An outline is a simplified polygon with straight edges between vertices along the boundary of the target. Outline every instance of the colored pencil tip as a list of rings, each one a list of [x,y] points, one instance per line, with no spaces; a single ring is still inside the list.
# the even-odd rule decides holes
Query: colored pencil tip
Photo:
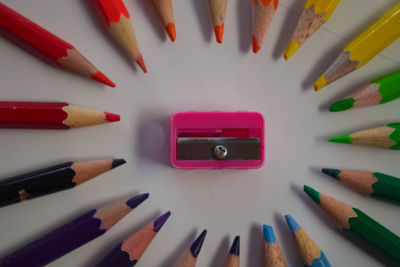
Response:
[[[109,122],[121,121],[120,120],[120,115],[107,112],[104,112],[106,120]]]
[[[112,169],[113,169],[117,167],[126,163],[125,159],[114,159],[112,162],[111,170]]]
[[[253,52],[256,53],[260,50],[261,46],[253,34],[252,36],[252,44]]]
[[[288,226],[293,233],[299,231],[300,227],[301,228],[300,226],[294,219],[291,215],[287,214],[286,216],[285,214],[286,223],[287,221]]]
[[[340,180],[339,176],[340,170],[334,169],[324,168],[320,171],[322,171],[322,173],[327,174],[327,175],[339,180]]]
[[[352,134],[347,134],[345,135],[340,136],[332,138],[331,137],[328,141],[330,142],[339,143],[347,144],[351,144],[352,142],[350,138],[350,135]]]
[[[116,86],[114,82],[113,82],[106,76],[102,73],[102,72],[98,71],[90,77],[92,78],[92,79],[107,85],[111,87],[115,87]]]
[[[327,80],[326,82],[325,74],[322,74],[314,84],[314,90],[316,91],[320,91],[323,87],[327,85]]]
[[[319,192],[310,187],[306,185],[304,185],[304,191],[312,200],[318,204],[320,203],[320,199]]]
[[[270,225],[263,225],[263,232],[264,238],[267,243],[275,243],[275,237],[273,229]]]
[[[298,50],[299,46],[300,45],[296,42],[294,42],[290,40],[287,46],[286,50],[284,54],[284,59],[287,60]]]
[[[356,101],[352,98],[350,98],[346,99],[340,100],[336,102],[330,107],[330,111],[333,112],[337,112],[347,110],[353,107],[355,102]]]
[[[239,256],[240,254],[240,237],[238,236],[236,236],[232,245],[229,252],[234,255]]]
[[[172,42],[174,42],[176,38],[176,33],[175,24],[173,23],[168,23],[166,26],[166,30]]]
[[[141,53],[137,59],[137,63],[143,71],[145,73],[147,73],[147,69],[144,62],[142,54]]]
[[[224,27],[224,23],[220,24],[222,25],[215,26],[215,30],[214,28],[216,38],[218,43],[222,43],[223,39]]]
[[[159,217],[154,223],[154,231],[157,232],[159,231],[164,224],[168,219],[170,217],[171,213],[169,210],[168,212],[167,212]]]
[[[200,235],[193,243],[190,249],[193,256],[194,257],[196,258],[200,252],[202,246],[206,236],[207,232],[207,230],[203,230],[203,231]]]
[[[129,199],[126,203],[129,207],[130,206],[132,210],[133,209],[137,207],[139,205],[149,197],[149,193],[147,193],[143,194],[137,195]]]

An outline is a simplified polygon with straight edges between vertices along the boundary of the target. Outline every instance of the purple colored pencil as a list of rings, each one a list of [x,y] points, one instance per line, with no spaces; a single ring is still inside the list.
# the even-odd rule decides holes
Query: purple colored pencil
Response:
[[[0,264],[1,267],[29,266],[30,267],[43,266],[102,235],[127,214],[148,198],[149,194],[142,194],[133,197],[127,200],[118,201],[96,209],[92,210],[50,233],[3,258]]]
[[[207,233],[207,230],[203,230],[203,231],[200,235],[193,243],[190,248],[183,256],[174,266],[175,267],[194,267],[196,264],[198,255],[199,255],[201,249]]]
[[[135,233],[126,239],[112,250],[110,252],[107,256],[102,259],[100,263],[95,266],[100,267],[130,267],[135,266],[138,261],[152,241],[158,232],[167,220],[172,213],[168,211],[168,212],[162,215],[157,219],[139,231]]]

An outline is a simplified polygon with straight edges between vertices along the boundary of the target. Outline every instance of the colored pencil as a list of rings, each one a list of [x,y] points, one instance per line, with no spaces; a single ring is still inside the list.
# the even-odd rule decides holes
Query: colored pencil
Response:
[[[400,178],[395,177],[387,175],[382,173],[376,172],[361,171],[349,170],[342,170],[322,168],[322,172],[342,182],[351,188],[365,195],[370,196],[375,196],[382,197],[395,200],[400,200]]]
[[[203,230],[203,231],[200,235],[192,244],[190,248],[174,266],[175,267],[193,267],[196,265],[197,259],[205,239],[207,232],[207,230]]]
[[[61,102],[8,102],[0,101],[0,128],[27,129],[66,129],[75,128],[118,121],[120,120],[120,116],[116,114],[96,110]]]
[[[252,7],[252,39],[253,53],[257,53],[260,49],[266,36],[274,16],[278,5],[279,0],[252,0],[253,4]]]
[[[305,3],[304,9],[301,14],[298,21],[294,32],[287,46],[284,56],[285,60],[288,60],[299,48],[304,42],[326,22],[330,17],[334,11],[341,0],[307,0]]]
[[[156,11],[162,23],[172,42],[174,42],[176,38],[176,30],[175,26],[174,19],[172,4],[171,0],[151,0]]]
[[[126,239],[109,252],[101,261],[100,263],[95,266],[100,267],[104,267],[131,266],[135,266],[139,260],[158,232],[160,230],[171,214],[169,211],[162,215],[153,222],[152,222],[142,229],[132,235]]]
[[[274,232],[272,227],[268,225],[263,225],[264,247],[264,267],[286,267],[287,265],[285,260],[283,256],[279,245],[278,242],[275,237]]]
[[[314,86],[315,91],[318,91],[328,84],[353,71],[361,67],[368,62],[393,42],[400,37],[400,4],[398,4],[357,37],[345,46],[344,50],[320,77],[315,83]]]
[[[115,84],[101,72],[80,53],[75,47],[18,13],[0,2],[0,34],[14,42],[20,46],[44,59],[49,63],[56,66],[86,77],[87,77],[112,87],[115,87]]]
[[[323,266],[327,267],[331,266],[325,254],[300,226],[294,219],[291,215],[285,215],[285,218],[288,225],[294,236],[295,242],[303,264],[308,267],[314,267]]]
[[[330,112],[335,112],[358,108],[363,107],[374,105],[383,104],[390,102],[400,97],[400,70],[393,73],[384,76],[374,80],[369,83],[362,86],[358,89],[352,93],[341,100],[334,103],[330,108]]]
[[[132,24],[130,19],[130,15],[125,5],[122,0],[91,0],[99,17],[104,25],[119,44],[128,54],[141,68],[147,74],[147,69],[144,62],[142,54],[140,50]]]
[[[347,231],[352,232],[361,237],[398,261],[400,261],[400,238],[380,224],[358,209],[351,206],[345,203],[323,194],[305,185],[304,190],[315,203],[316,203],[334,220],[338,227],[347,232]]]
[[[224,267],[239,267],[240,265],[240,237],[238,236],[236,236],[232,245],[230,249],[229,253],[225,262]]]
[[[72,188],[81,184],[99,175],[125,163],[125,159],[111,159],[109,160],[79,161],[73,162],[68,162],[20,175],[5,179],[0,181],[0,206],[4,206],[55,192]]]
[[[348,144],[352,144],[382,148],[394,150],[400,150],[400,123],[392,123],[384,126],[363,130],[349,134],[332,138],[328,141],[332,142]]]
[[[112,203],[102,207],[94,209],[46,235],[39,239],[12,253],[1,260],[0,267],[31,266],[42,266],[47,264],[102,235],[132,210],[148,198],[149,194],[141,194],[128,199]]]
[[[222,43],[223,39],[224,29],[224,24],[226,12],[227,4],[227,0],[208,0],[209,9],[211,16],[212,21],[214,28],[216,39],[218,43]]]

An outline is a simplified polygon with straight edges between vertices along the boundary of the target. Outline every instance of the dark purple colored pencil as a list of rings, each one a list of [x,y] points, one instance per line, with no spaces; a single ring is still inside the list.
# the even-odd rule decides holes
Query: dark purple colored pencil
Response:
[[[13,267],[26,266],[33,267],[45,265],[79,247],[103,234],[133,209],[147,199],[150,194],[142,194],[133,197],[127,200],[118,201],[90,211],[74,220],[39,239],[14,252],[3,258],[0,264],[1,267]]]
[[[192,244],[190,248],[174,266],[175,267],[182,267],[195,266],[197,259],[205,239],[206,238],[207,230],[203,230],[203,231],[199,236]]]

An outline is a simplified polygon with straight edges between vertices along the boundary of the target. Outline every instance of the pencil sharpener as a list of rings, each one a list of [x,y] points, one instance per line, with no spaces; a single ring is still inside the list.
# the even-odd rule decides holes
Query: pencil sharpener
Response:
[[[262,167],[265,158],[264,147],[264,119],[261,113],[240,111],[241,112],[183,112],[174,114],[171,118],[170,123],[170,128],[171,134],[170,139],[170,160],[173,167],[183,169],[250,169]]]

